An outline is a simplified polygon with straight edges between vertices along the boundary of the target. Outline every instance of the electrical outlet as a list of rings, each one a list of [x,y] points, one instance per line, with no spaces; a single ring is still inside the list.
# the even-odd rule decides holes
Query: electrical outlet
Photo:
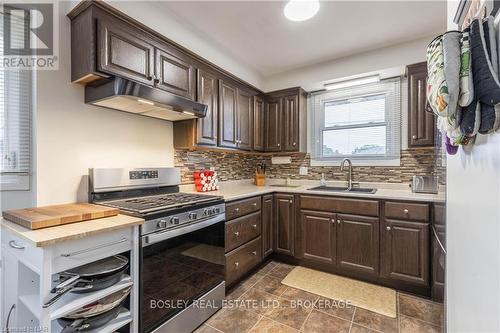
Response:
[[[306,166],[301,166],[299,169],[299,175],[307,176],[308,174],[308,167]]]

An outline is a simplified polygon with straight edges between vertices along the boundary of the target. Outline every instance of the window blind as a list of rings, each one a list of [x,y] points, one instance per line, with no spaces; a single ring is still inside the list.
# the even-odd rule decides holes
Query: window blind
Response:
[[[311,97],[312,109],[311,158],[317,161],[333,161],[344,158],[365,162],[385,160],[396,160],[400,158],[401,114],[400,78],[381,81],[377,83],[317,93]]]
[[[33,72],[29,70],[7,69],[0,67],[0,74],[0,148],[1,152],[0,165],[2,176],[17,175],[29,175],[31,170],[32,140],[32,116],[33,94]],[[24,45],[24,29],[29,22],[29,12],[25,11],[23,16],[19,15],[10,15],[10,32],[11,45]],[[0,14],[0,38],[1,42],[0,53],[0,57],[4,56],[3,52],[4,38],[4,22],[6,14],[2,11]],[[10,178],[10,183],[12,183],[12,178]]]

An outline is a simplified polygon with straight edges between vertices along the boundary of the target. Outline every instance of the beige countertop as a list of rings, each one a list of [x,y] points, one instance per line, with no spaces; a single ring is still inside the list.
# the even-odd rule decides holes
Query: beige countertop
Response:
[[[145,219],[120,214],[116,216],[91,220],[73,223],[41,229],[32,230],[6,220],[2,218],[1,226],[15,235],[26,240],[36,247],[44,247],[65,241],[83,238],[97,234],[134,226],[143,224]]]
[[[309,189],[320,185],[318,181],[302,181],[292,180],[291,184],[295,187],[285,187],[271,186],[277,184],[284,184],[283,180],[268,179],[266,186],[255,186],[251,180],[232,181],[220,182],[220,189],[217,191],[206,192],[207,195],[216,195],[223,196],[226,201],[230,201],[277,192],[337,196],[359,198],[384,199],[393,200],[411,201],[432,202],[445,202],[445,194],[443,190],[436,194],[431,194],[413,193],[408,184],[367,183],[360,183],[361,187],[377,188],[377,192],[372,194],[366,193],[354,193],[318,191],[310,190]],[[194,185],[181,185],[181,192],[195,192]],[[345,182],[326,182],[330,186],[345,186]]]

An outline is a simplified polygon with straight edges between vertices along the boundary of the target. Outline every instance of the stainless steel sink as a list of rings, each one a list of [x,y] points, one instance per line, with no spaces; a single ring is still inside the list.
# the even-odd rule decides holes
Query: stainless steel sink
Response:
[[[347,187],[323,186],[318,186],[313,188],[309,188],[308,190],[320,191],[337,192],[344,192],[363,193],[372,194],[376,192],[378,190],[374,188],[351,188],[349,191]]]

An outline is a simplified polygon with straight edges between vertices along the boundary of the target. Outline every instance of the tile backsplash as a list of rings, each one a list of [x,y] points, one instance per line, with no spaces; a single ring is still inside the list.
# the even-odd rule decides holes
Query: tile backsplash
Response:
[[[282,178],[319,180],[323,172],[328,180],[344,180],[347,174],[340,171],[338,166],[329,167],[310,166],[310,154],[290,154],[291,164],[271,165],[271,155],[264,155],[202,150],[193,151],[183,150],[175,150],[175,167],[181,167],[182,183],[193,183],[193,172],[202,169],[207,169],[214,166],[221,181],[246,179],[253,178],[256,164],[264,160],[268,166],[266,174],[270,178]],[[376,182],[405,183],[410,182],[413,175],[434,174],[440,176],[440,182],[444,184],[444,174],[445,168],[439,165],[439,154],[433,146],[426,148],[414,148],[401,151],[401,165],[396,167],[378,166],[363,166],[353,167],[353,181]],[[299,175],[300,166],[308,166],[308,176]]]

